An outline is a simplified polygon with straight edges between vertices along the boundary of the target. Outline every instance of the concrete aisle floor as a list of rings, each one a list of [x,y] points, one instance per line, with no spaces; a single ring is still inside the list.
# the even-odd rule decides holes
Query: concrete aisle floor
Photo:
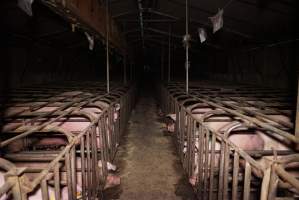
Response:
[[[139,100],[131,116],[126,133],[123,137],[121,144],[114,163],[119,167],[119,174],[121,178],[121,185],[116,188],[110,189],[105,192],[105,199],[138,200],[194,200],[194,195],[181,166],[179,159],[176,153],[172,137],[163,133],[164,128],[160,118],[157,114],[158,109],[155,100],[150,96],[143,95]]]

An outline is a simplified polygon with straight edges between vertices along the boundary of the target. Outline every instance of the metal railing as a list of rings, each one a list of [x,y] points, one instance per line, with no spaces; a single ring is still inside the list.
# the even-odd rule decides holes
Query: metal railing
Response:
[[[219,87],[207,84],[190,84],[189,93],[185,94],[183,83],[171,83],[160,87],[161,108],[164,112],[175,114],[175,131],[178,153],[184,169],[195,184],[194,188],[199,199],[250,199],[254,198],[267,199],[293,199],[298,198],[299,188],[299,182],[295,175],[298,170],[298,155],[292,147],[299,143],[299,139],[292,135],[293,123],[272,116],[276,115],[290,117],[293,109],[288,93],[262,88],[243,86],[236,88],[223,85]],[[267,149],[247,150],[239,147],[229,139],[230,134],[241,130],[256,132],[276,138],[278,143],[286,143],[289,149]],[[215,130],[211,127],[211,123],[223,123],[225,128]],[[197,108],[209,108],[209,110],[196,113]],[[265,162],[265,158],[269,158],[269,162]]]
[[[124,130],[134,102],[135,88],[112,85],[110,93],[106,93],[105,85],[101,83],[72,83],[62,86],[41,86],[16,89],[10,95],[10,102],[4,105],[7,111],[4,115],[4,124],[1,131],[1,141],[0,146],[4,153],[0,161],[3,176],[6,180],[0,187],[0,197],[11,196],[15,199],[29,199],[37,195],[41,195],[40,199],[60,199],[64,198],[73,199],[101,199],[101,192],[103,191],[108,173],[107,163],[112,162],[120,141],[121,134]],[[27,142],[34,137],[36,143],[42,138],[52,138],[58,135],[64,137],[67,142],[63,145],[63,149],[47,150],[35,150],[31,148],[35,145]],[[64,123],[85,123],[82,127],[75,131],[61,126]],[[7,147],[13,147],[17,144],[23,144],[16,151],[10,152]]]

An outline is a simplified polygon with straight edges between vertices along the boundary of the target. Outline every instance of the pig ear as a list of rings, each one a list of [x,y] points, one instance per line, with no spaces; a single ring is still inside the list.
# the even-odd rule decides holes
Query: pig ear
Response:
[[[117,103],[115,106],[116,111],[120,110],[120,104]]]

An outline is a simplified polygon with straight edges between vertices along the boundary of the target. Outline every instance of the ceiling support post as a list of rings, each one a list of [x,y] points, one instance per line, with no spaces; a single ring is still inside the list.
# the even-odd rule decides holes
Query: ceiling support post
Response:
[[[189,69],[190,65],[189,58],[189,40],[191,39],[189,35],[189,0],[186,0],[185,15],[186,13],[185,20],[185,26],[186,32],[184,40],[185,44],[186,61],[185,62],[186,78],[186,92],[188,95],[189,89]]]
[[[162,48],[160,49],[162,49],[161,56],[161,80],[163,83],[164,79],[164,46],[162,42],[161,44]]]
[[[108,17],[109,9],[109,0],[106,0],[106,81],[107,93],[111,92],[110,91],[110,70],[109,72],[110,67],[109,58],[109,15]]]
[[[299,81],[298,79],[297,92],[298,90],[297,97],[297,101],[296,110],[296,114],[295,129],[295,134],[296,138],[299,138]],[[299,145],[296,145],[296,149],[299,150]]]
[[[123,66],[124,68],[123,77],[124,75],[123,79],[125,86],[127,83],[127,56],[125,52],[123,60]]]
[[[168,46],[168,83],[169,83],[171,79],[170,75],[171,77],[171,25],[169,25],[169,31]]]

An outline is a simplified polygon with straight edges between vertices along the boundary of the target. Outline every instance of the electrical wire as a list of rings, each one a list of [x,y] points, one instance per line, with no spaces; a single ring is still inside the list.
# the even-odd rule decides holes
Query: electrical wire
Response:
[[[234,0],[231,0],[225,4],[222,8],[222,10],[226,9]]]

